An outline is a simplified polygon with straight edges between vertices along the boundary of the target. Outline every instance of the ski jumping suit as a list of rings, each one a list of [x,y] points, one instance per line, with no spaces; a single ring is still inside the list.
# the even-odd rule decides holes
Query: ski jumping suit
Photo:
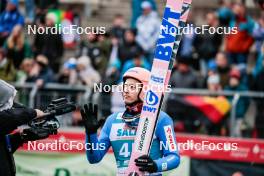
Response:
[[[90,143],[95,149],[91,149],[91,148],[86,151],[88,161],[92,164],[100,162],[110,147],[111,146],[113,150],[117,165],[118,171],[118,175],[123,175],[126,168],[127,168],[130,158],[132,150],[132,145],[134,141],[134,137],[136,136],[136,129],[127,126],[127,124],[123,121],[122,117],[123,113],[114,113],[108,117],[100,133],[99,138],[97,138],[97,134],[86,135],[86,143]],[[165,113],[161,112],[158,119],[157,126],[155,131],[152,145],[149,154],[151,158],[155,161],[158,167],[159,176],[161,173],[159,172],[170,170],[175,168],[179,165],[180,161],[180,157],[178,153],[177,148],[175,134],[173,128],[173,122],[171,118]]]

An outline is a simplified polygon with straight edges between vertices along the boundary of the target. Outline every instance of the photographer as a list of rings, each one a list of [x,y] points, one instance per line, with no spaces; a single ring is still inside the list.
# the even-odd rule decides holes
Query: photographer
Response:
[[[15,176],[16,171],[13,157],[13,153],[21,146],[28,141],[32,141],[46,138],[50,135],[47,131],[29,128],[25,129],[21,132],[11,133],[18,127],[22,125],[26,124],[31,120],[36,117],[40,117],[44,115],[44,112],[40,111],[40,110],[28,108],[21,105],[13,102],[16,94],[16,89],[12,86],[0,79],[0,176]]]

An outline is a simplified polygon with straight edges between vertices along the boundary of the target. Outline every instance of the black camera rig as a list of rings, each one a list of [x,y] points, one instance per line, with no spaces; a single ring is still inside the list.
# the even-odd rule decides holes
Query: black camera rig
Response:
[[[60,124],[57,118],[55,117],[58,116],[62,115],[75,111],[76,109],[76,105],[72,102],[69,101],[65,98],[59,98],[61,99],[52,100],[51,105],[50,103],[45,111],[44,110],[45,115],[41,117],[32,119],[28,124],[30,128],[48,131],[49,134],[56,134],[60,126]]]

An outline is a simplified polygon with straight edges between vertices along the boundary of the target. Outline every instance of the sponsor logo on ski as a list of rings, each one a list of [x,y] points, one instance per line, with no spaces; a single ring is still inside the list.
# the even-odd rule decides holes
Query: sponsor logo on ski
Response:
[[[147,111],[153,113],[155,113],[157,109],[157,108],[152,107],[148,106],[143,106],[143,111]]]
[[[170,61],[173,49],[173,44],[175,40],[175,33],[169,33],[162,29],[158,40],[155,54],[155,58],[160,60],[169,61]],[[167,7],[165,9],[164,16],[162,22],[162,27],[160,28],[164,29],[165,27],[168,28],[168,31],[172,31],[169,29],[173,28],[177,28],[176,25],[176,24],[171,23],[169,19],[173,19],[178,20],[180,19],[181,14],[176,12],[171,11],[171,8]],[[172,46],[168,46],[168,44],[172,44]]]
[[[164,78],[159,77],[151,75],[151,80],[153,80],[155,82],[160,83],[164,83]]]
[[[138,148],[139,151],[142,151],[143,149],[144,140],[146,139],[146,133],[148,129],[149,121],[147,117],[144,122],[143,128],[142,131],[140,138],[140,140]]]
[[[158,102],[159,98],[158,97],[153,91],[149,90],[147,93],[146,98],[146,102],[149,106],[143,106],[143,111],[147,111],[153,113],[155,113],[157,109],[158,108],[152,107],[151,106],[155,106]]]
[[[164,128],[166,136],[167,142],[169,146],[169,150],[172,151],[176,151],[177,149],[177,148],[173,134],[172,128],[169,124],[168,126],[165,126]]]
[[[162,20],[162,25],[161,25],[159,38],[157,42],[157,48],[156,46],[154,61],[152,67],[151,74],[155,76],[150,77],[150,85],[161,85],[162,83],[162,88],[166,87],[163,83],[170,79],[167,74],[170,60],[172,59],[173,48],[175,40],[176,32],[170,29],[174,28],[178,29],[178,23],[180,20],[182,5],[182,1],[168,0],[166,7],[164,11],[164,16]],[[138,155],[149,150],[150,145],[146,146],[144,140],[151,138],[151,136],[145,136],[150,134],[153,135],[154,131],[152,122],[149,118],[152,120],[158,118],[156,112],[158,111],[158,107],[161,97],[160,92],[152,89],[147,89],[153,91],[147,91],[146,96],[144,101],[143,112],[142,111],[143,117],[149,117],[140,121],[140,126],[141,130],[137,132],[137,143],[133,149],[132,156],[130,160],[128,169],[128,173],[135,173],[135,170],[138,171],[138,169],[135,165],[135,162],[131,160]],[[172,128],[171,126],[164,127],[165,133],[167,130],[166,137],[169,142],[171,150],[177,150],[176,147],[177,147],[174,138]],[[168,167],[166,163],[162,163],[162,169],[166,170],[167,166]],[[139,175],[143,175],[143,173],[139,171]],[[146,132],[150,132],[147,135]],[[150,112],[152,113],[147,113],[147,111]],[[169,30],[164,30],[166,28]]]
[[[146,103],[151,106],[153,106],[157,104],[159,99],[158,97],[153,91],[149,90],[147,93],[146,98]]]

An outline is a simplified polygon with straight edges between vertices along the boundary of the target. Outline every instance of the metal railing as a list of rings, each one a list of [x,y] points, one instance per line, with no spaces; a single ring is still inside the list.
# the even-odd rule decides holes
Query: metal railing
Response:
[[[75,100],[77,104],[83,104],[90,101],[96,99],[93,97],[98,96],[98,93],[94,94],[92,89],[86,86],[78,85],[71,85],[51,83],[47,84],[42,88],[40,89],[33,83],[28,83],[24,84],[12,84],[19,90],[23,90],[28,89],[28,103],[29,107],[37,107],[37,108],[41,107],[46,106],[48,102],[52,99],[68,95],[73,96],[81,95]],[[185,89],[177,88],[171,90],[170,93],[165,94],[164,101],[167,102],[168,96],[169,94],[186,95],[190,95],[213,96],[224,96],[228,97],[230,96],[234,97],[231,102],[230,121],[230,127],[234,127],[236,122],[236,109],[239,99],[243,97],[254,98],[264,98],[264,92],[240,91],[242,92],[234,91],[211,91],[204,89]],[[235,133],[234,128],[230,128],[230,135],[234,137]],[[49,96],[48,100],[46,101],[44,100],[48,98],[45,96]],[[167,107],[165,102],[163,108]]]
[[[231,127],[230,130],[230,136],[235,137],[235,128],[231,128],[235,126],[236,120],[236,110],[239,99],[243,97],[254,98],[264,98],[264,92],[243,91],[227,91],[229,90],[221,91],[211,91],[204,89],[191,89],[175,88],[177,89],[172,89],[171,93],[179,95],[192,95],[211,96],[226,96],[226,97],[230,96],[235,97],[232,99],[231,106],[230,119],[230,123],[229,127]],[[166,102],[168,98],[168,94],[166,94],[164,100],[164,102]]]
[[[260,92],[246,91],[231,91],[227,90],[223,91],[210,91],[206,89],[192,89],[176,88],[177,89],[172,89],[171,93],[179,94],[184,95],[188,94],[191,95],[201,95],[222,96],[234,96],[235,94],[239,94],[241,98],[242,97],[259,98],[264,98],[264,92]]]
[[[42,106],[43,103],[46,104],[42,101],[37,99],[42,98],[39,96],[44,96],[44,98],[51,97],[52,99],[64,96],[69,97],[78,96],[76,95],[81,94],[80,98],[78,98],[78,103],[87,102],[88,102],[92,95],[92,91],[91,88],[85,86],[79,85],[72,85],[62,84],[50,83],[46,84],[43,88],[39,88],[33,83],[17,84],[16,83],[12,84],[19,90],[21,89],[23,90],[27,89],[29,93],[27,94],[29,94],[27,98],[28,102],[28,106],[32,108]],[[44,95],[42,94],[45,93]],[[26,96],[28,95],[23,95]]]

